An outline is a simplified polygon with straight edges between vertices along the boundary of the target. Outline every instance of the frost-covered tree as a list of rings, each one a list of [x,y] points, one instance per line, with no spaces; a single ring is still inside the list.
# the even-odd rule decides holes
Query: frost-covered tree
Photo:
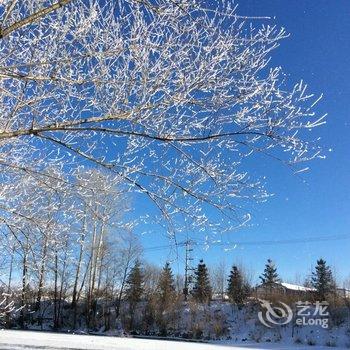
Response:
[[[0,162],[1,173],[0,214],[3,219],[14,214],[13,202],[7,201],[16,186],[19,194],[27,190],[18,185],[18,178],[25,175],[29,180],[38,176],[51,177],[63,185],[72,180],[71,176],[82,167],[103,167],[121,179],[128,190],[144,195],[159,212],[158,220],[163,220],[170,232],[182,229],[184,218],[200,229],[209,223],[212,231],[228,229],[247,220],[237,209],[248,198],[267,198],[261,183],[263,177],[251,178],[245,161],[259,153],[269,155],[293,167],[299,163],[321,156],[319,147],[310,137],[309,130],[324,123],[323,117],[314,114],[314,107],[318,99],[309,94],[303,81],[294,85],[287,81],[281,68],[270,66],[270,55],[287,35],[284,29],[278,29],[269,18],[249,18],[240,16],[230,1],[206,1],[190,0],[168,1],[30,0],[17,1],[3,0],[0,5]],[[68,175],[63,178],[45,171],[51,163]],[[210,215],[208,207],[213,208],[226,219],[216,221],[217,215]]]
[[[331,268],[329,267],[324,259],[319,259],[315,268],[315,272],[312,272],[311,285],[316,289],[318,298],[320,298],[321,301],[326,300],[327,296],[334,292],[336,287]]]
[[[38,173],[35,177],[27,176],[16,176],[16,185],[11,188],[11,195],[5,203],[14,209],[2,219],[2,235],[0,239],[0,245],[6,256],[3,267],[7,284],[5,291],[8,295],[4,300],[10,303],[15,299],[15,308],[20,307],[20,323],[24,327],[29,315],[40,323],[49,304],[43,300],[51,299],[53,303],[53,313],[56,329],[61,321],[64,300],[72,300],[74,326],[77,314],[77,303],[86,302],[87,315],[93,322],[95,312],[92,308],[96,295],[100,295],[105,287],[105,281],[110,272],[105,267],[111,257],[120,253],[112,249],[112,232],[114,241],[125,241],[120,233],[126,226],[120,221],[128,206],[128,200],[118,186],[114,175],[107,172],[94,169],[87,171],[81,169],[68,181],[64,173],[54,167],[46,169],[45,173]],[[132,228],[132,223],[128,223],[127,227]],[[55,181],[58,177],[62,181]]]
[[[267,199],[263,187],[264,173],[255,178],[249,172],[250,158],[260,154],[267,155],[267,160],[278,159],[297,171],[303,170],[298,164],[322,156],[318,143],[311,136],[310,130],[324,123],[324,119],[314,111],[318,98],[308,93],[305,84],[288,82],[281,68],[270,66],[270,55],[287,35],[284,29],[277,29],[269,18],[242,18],[230,1],[166,0],[143,1],[57,0],[3,0],[0,4],[0,224],[6,240],[10,236],[15,241],[14,262],[21,267],[21,303],[26,304],[28,286],[33,278],[37,281],[36,302],[39,306],[46,282],[55,275],[55,293],[59,300],[62,283],[59,277],[71,272],[73,291],[72,306],[76,306],[86,290],[89,311],[96,292],[100,292],[100,272],[108,253],[106,246],[106,228],[113,221],[99,200],[94,201],[82,173],[109,173],[110,184],[117,184],[120,190],[133,192],[134,197],[145,196],[150,205],[144,205],[144,201],[133,201],[149,209],[152,215],[143,215],[143,220],[151,218],[164,225],[172,237],[185,226],[201,232],[208,227],[212,233],[227,231],[250,219],[243,205],[247,199]],[[75,264],[66,271],[65,258]],[[7,264],[14,267],[9,257]]]
[[[208,303],[211,301],[212,295],[212,289],[210,283],[210,279],[208,270],[205,263],[201,259],[194,273],[194,279],[195,277],[194,286],[192,291],[192,295],[194,299],[198,302],[203,303]]]
[[[260,279],[263,284],[271,284],[280,282],[280,279],[277,272],[277,268],[274,263],[271,259],[268,259],[263,273],[261,276],[259,276]]]

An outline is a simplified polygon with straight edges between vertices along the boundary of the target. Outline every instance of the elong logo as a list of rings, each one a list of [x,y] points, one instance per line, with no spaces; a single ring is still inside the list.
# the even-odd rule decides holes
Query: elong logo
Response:
[[[280,301],[279,303],[282,307],[274,306],[268,301],[261,301],[261,306],[267,310],[264,314],[261,310],[258,314],[258,317],[261,323],[267,327],[271,328],[275,325],[283,325],[287,324],[291,321],[293,317],[293,313],[291,308],[286,304]]]
[[[329,315],[328,308],[329,304],[323,300],[323,302],[317,301],[313,304],[310,302],[297,301],[296,305],[297,311],[295,317],[295,324],[298,326],[320,326],[323,328],[328,328],[328,319]],[[261,323],[266,327],[271,328],[274,326],[278,326],[285,325],[291,322],[293,318],[293,312],[290,306],[280,301],[278,302],[280,306],[275,306],[270,302],[265,300],[261,300],[260,303],[262,307],[266,310],[265,312],[261,311],[258,313],[258,317]]]

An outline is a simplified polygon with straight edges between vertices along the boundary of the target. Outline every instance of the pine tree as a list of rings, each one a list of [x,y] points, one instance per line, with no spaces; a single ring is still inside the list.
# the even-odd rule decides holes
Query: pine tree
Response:
[[[242,305],[249,294],[249,287],[247,283],[245,282],[243,277],[237,266],[233,266],[228,280],[228,285],[227,292],[230,302],[237,305]]]
[[[327,265],[325,260],[319,259],[315,268],[315,270],[312,274],[312,278],[311,280],[312,286],[316,289],[318,297],[322,300],[326,300],[326,298],[331,292],[335,290],[335,283],[332,274],[331,268]]]
[[[201,259],[195,272],[195,284],[192,293],[193,296],[196,301],[201,303],[210,302],[212,296],[212,292],[208,270],[206,266],[203,261]]]
[[[143,276],[140,262],[136,261],[134,266],[131,270],[127,278],[126,283],[126,288],[125,297],[129,304],[130,320],[130,327],[132,330],[134,323],[134,313],[138,302],[140,302],[144,291],[143,288]]]
[[[141,269],[141,265],[139,261],[136,261],[134,266],[131,270],[127,278],[126,283],[126,300],[130,303],[136,303],[140,301],[143,293],[143,277]]]
[[[169,263],[167,262],[164,267],[161,273],[159,280],[158,288],[159,294],[159,301],[162,307],[166,307],[173,299],[175,292],[175,284],[174,279],[171,268]]]
[[[167,336],[169,323],[171,318],[172,312],[172,308],[174,307],[176,299],[175,284],[173,274],[169,263],[167,262],[164,267],[160,275],[158,284],[157,303],[157,322],[161,336]]]
[[[263,284],[271,284],[280,282],[280,279],[277,272],[277,269],[271,259],[269,259],[268,258],[267,263],[265,266],[264,273],[260,276],[259,277],[261,280]]]

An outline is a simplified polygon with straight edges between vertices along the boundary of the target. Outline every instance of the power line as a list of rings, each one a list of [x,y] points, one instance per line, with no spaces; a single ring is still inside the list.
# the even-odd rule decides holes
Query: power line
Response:
[[[335,235],[331,236],[325,236],[313,237],[302,239],[277,240],[255,241],[239,242],[235,242],[229,244],[233,245],[266,245],[273,245],[288,244],[309,243],[315,242],[326,241],[350,239],[350,235]],[[219,245],[227,245],[224,243],[220,242]]]
[[[315,242],[328,241],[345,240],[350,239],[350,235],[333,235],[331,236],[321,236],[313,237],[302,239],[276,240],[252,241],[247,241],[225,242],[216,242],[210,243],[214,246],[224,246],[228,248],[241,245],[247,245],[251,246],[262,245],[283,245],[305,243],[310,243]],[[169,244],[167,245],[148,247],[144,248],[144,251],[159,251],[174,248],[174,244]],[[208,245],[208,242],[198,242],[192,241],[192,244],[196,246],[201,246]],[[175,244],[178,247],[186,246],[186,241]]]

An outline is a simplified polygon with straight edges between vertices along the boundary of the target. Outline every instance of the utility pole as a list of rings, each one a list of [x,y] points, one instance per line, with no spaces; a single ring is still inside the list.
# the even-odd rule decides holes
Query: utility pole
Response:
[[[185,279],[183,292],[185,301],[189,300],[188,299],[189,291],[189,285],[191,284],[192,280],[191,271],[193,271],[193,269],[191,266],[191,261],[194,259],[191,257],[191,253],[193,250],[192,246],[193,242],[189,239],[188,239],[184,242],[185,244]]]

